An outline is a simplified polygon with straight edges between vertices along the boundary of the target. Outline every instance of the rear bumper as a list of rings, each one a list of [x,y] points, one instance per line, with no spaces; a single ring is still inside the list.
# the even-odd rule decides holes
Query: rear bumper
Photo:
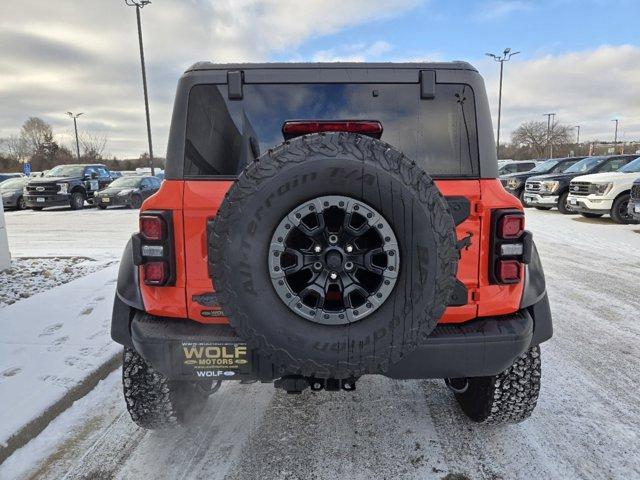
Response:
[[[568,204],[573,211],[588,213],[604,214],[608,214],[612,207],[613,199],[591,198],[588,196],[568,195]]]
[[[129,195],[121,196],[117,195],[109,196],[100,196],[94,196],[94,203],[97,207],[101,205],[106,207],[113,206],[131,206],[131,196]],[[107,199],[106,201],[103,199]]]
[[[447,324],[438,326],[419,347],[390,368],[387,372],[376,372],[395,379],[412,379],[485,376],[494,375],[503,371],[521,354],[532,345],[540,343],[551,337],[551,317],[546,295],[537,304],[507,316],[479,319],[459,325]],[[144,358],[167,377],[174,380],[190,380],[206,377],[231,380],[252,379],[270,381],[295,372],[276,371],[276,367],[267,360],[259,357],[228,325],[207,325],[188,320],[153,317],[143,312],[136,312],[131,322],[131,338],[133,346]]]

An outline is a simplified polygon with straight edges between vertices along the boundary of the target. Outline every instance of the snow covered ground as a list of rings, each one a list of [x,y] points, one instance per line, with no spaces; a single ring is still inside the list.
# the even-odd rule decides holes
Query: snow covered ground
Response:
[[[0,273],[0,308],[33,295],[63,284],[103,268],[117,260],[109,260],[95,261],[86,257],[51,257],[45,258],[37,257],[35,258],[13,258],[11,262],[11,268]]]
[[[40,212],[30,210],[5,212],[9,245],[13,257],[41,257],[84,256],[96,259],[119,259],[125,245],[131,234],[137,230],[138,210],[116,209],[100,210],[88,207],[79,211],[73,211],[67,208],[48,209]]]
[[[0,444],[6,445],[11,437],[39,417],[69,392],[80,384],[97,369],[121,351],[121,347],[110,340],[110,321],[117,274],[117,265],[113,265],[87,276],[0,309],[0,323],[2,330],[0,341],[0,397],[2,401],[0,412]]]
[[[555,325],[554,338],[543,345],[543,384],[538,407],[530,420],[518,425],[492,427],[472,424],[463,416],[442,381],[395,381],[376,376],[362,378],[355,392],[323,392],[289,396],[270,385],[226,383],[189,427],[163,432],[147,432],[136,427],[128,417],[122,396],[119,371],[107,377],[96,389],[57,418],[36,438],[0,465],[0,478],[229,478],[233,479],[264,478],[400,478],[495,479],[640,478],[640,324],[637,317],[640,310],[640,226],[619,226],[606,219],[587,220],[581,217],[527,210],[528,228],[533,231],[544,265]],[[0,392],[4,404],[7,393]],[[111,227],[118,228],[115,217]],[[124,225],[131,219],[120,218]]]

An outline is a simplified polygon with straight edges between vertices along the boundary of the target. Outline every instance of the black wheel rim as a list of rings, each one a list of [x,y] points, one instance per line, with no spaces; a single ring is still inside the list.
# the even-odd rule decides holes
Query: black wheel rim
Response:
[[[272,237],[269,252],[269,270],[274,289],[285,304],[296,313],[307,320],[326,325],[341,325],[357,321],[371,314],[383,304],[391,294],[398,276],[400,264],[400,254],[396,237],[390,225],[382,215],[364,202],[345,196],[323,196],[305,202],[294,209],[281,220]]]

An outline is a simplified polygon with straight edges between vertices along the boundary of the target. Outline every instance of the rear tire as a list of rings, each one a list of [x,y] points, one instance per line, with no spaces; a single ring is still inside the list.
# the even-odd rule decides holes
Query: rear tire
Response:
[[[128,411],[133,421],[142,428],[149,429],[159,429],[186,424],[187,420],[200,412],[206,404],[211,383],[201,385],[194,382],[170,381],[161,373],[148,363],[133,349],[125,346],[123,358],[123,389]]]
[[[592,213],[584,212],[580,212],[580,216],[581,215],[586,218],[599,218],[603,216],[603,214]]]
[[[559,196],[557,207],[559,212],[563,214],[567,215],[575,213],[570,208],[567,202],[569,193],[570,192],[566,191]]]
[[[19,210],[23,210],[27,208],[26,205],[24,198],[21,196],[20,196],[17,201],[16,204],[16,209]]]
[[[447,385],[454,391],[455,397],[465,414],[475,422],[494,424],[511,423],[520,423],[529,417],[535,408],[540,390],[541,366],[540,347],[536,346],[529,349],[514,361],[508,369],[498,375],[485,377],[476,377],[464,379],[445,379]]]
[[[98,208],[102,210],[104,210],[108,207],[107,206],[99,204],[100,205],[97,205]]]

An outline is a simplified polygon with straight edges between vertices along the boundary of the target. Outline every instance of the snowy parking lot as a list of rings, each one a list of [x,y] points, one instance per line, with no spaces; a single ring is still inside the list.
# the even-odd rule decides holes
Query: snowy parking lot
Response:
[[[495,479],[640,478],[640,325],[637,318],[640,311],[640,226],[615,224],[607,218],[590,219],[528,209],[526,226],[532,230],[544,265],[555,328],[554,337],[542,345],[543,379],[539,405],[531,418],[522,424],[495,427],[472,424],[464,417],[442,381],[396,381],[376,376],[362,378],[355,393],[308,392],[294,396],[275,390],[272,385],[225,383],[190,427],[162,432],[146,432],[130,421],[122,398],[120,372],[116,371],[56,419],[32,441],[12,454],[0,467],[0,478],[227,478],[236,479],[271,478],[400,478]],[[136,228],[137,212],[128,210],[9,212],[6,221],[13,256],[83,256],[105,260],[117,259],[129,235]],[[112,298],[92,296],[96,322],[104,322]],[[108,341],[108,325],[100,324],[101,339],[91,339],[98,345]],[[112,267],[96,280],[105,283],[117,270]],[[21,373],[0,378],[0,387]],[[56,341],[57,334],[40,341]],[[6,308],[19,308],[20,302]]]

